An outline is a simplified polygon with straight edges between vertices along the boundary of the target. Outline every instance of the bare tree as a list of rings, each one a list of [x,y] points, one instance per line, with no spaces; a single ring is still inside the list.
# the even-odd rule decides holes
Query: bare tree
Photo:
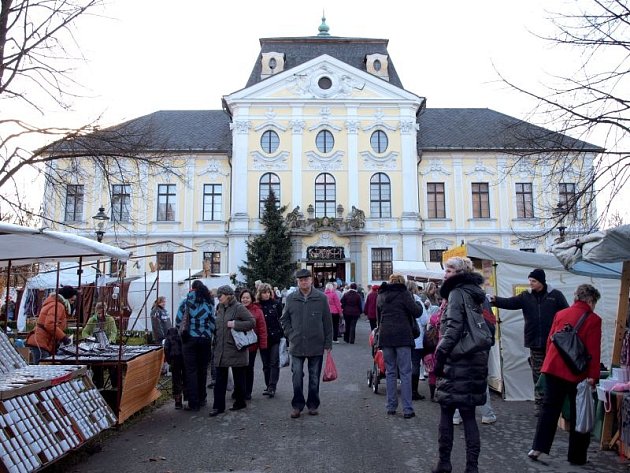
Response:
[[[556,221],[554,225],[564,227],[568,221],[589,216],[593,217],[589,224],[579,228],[585,232],[605,224],[611,205],[627,185],[630,174],[630,53],[630,8],[627,0],[575,0],[573,9],[549,15],[556,33],[550,36],[539,36],[559,47],[569,48],[568,54],[579,53],[580,57],[576,70],[567,71],[561,75],[551,77],[543,93],[530,90],[501,75],[502,80],[514,89],[535,99],[539,103],[529,119],[540,120],[542,125],[586,141],[596,141],[602,147],[599,151],[584,149],[595,157],[590,168],[582,153],[570,152],[568,148],[560,147],[554,155],[526,156],[519,159],[529,159],[534,166],[545,166],[549,178],[556,183],[578,182],[575,198],[549,209]],[[596,198],[599,208],[594,213]]]
[[[108,181],[130,184],[139,182],[149,173],[171,173],[179,175],[177,168],[165,153],[168,146],[163,134],[149,123],[132,122],[102,130],[93,122],[76,129],[35,125],[26,110],[44,115],[49,106],[70,111],[72,99],[77,97],[81,89],[72,76],[74,63],[81,60],[75,27],[81,17],[96,14],[104,0],[0,0],[0,208],[3,215],[12,214],[12,220],[22,221],[26,217],[46,218],[41,211],[34,211],[26,195],[34,189],[24,189],[19,177],[28,174],[30,179],[44,174],[49,189],[62,193],[70,177],[74,179],[93,180],[96,174]],[[33,143],[54,143],[43,147]]]

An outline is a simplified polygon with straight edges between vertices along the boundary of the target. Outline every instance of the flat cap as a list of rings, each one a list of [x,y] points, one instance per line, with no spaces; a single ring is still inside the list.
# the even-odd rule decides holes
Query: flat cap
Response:
[[[234,290],[231,286],[227,285],[222,285],[224,286],[220,286],[217,290],[217,295],[234,295]]]
[[[312,276],[311,272],[307,269],[301,269],[296,272],[295,277],[299,279],[299,278],[303,278],[312,277]]]

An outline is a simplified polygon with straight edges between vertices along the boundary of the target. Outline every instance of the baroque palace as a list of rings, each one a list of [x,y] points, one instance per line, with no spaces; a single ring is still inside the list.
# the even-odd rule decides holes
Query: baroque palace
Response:
[[[52,220],[66,223],[84,235],[93,235],[92,218],[102,206],[114,226],[105,234],[104,242],[124,247],[136,246],[135,255],[156,255],[150,262],[164,269],[202,268],[203,262],[212,273],[235,273],[245,258],[247,239],[264,231],[260,223],[261,209],[271,190],[287,209],[287,223],[291,229],[296,266],[310,268],[321,278],[338,277],[367,284],[387,279],[397,261],[441,261],[442,252],[467,241],[527,251],[544,251],[555,235],[541,236],[553,212],[577,198],[580,183],[585,181],[599,148],[489,109],[431,109],[424,98],[404,89],[387,48],[389,40],[330,36],[324,19],[316,36],[262,38],[260,52],[243,89],[222,97],[222,110],[159,111],[117,126],[112,129],[156,130],[165,143],[161,150],[181,173],[147,173],[138,179],[126,179],[131,171],[121,164],[121,174],[116,180],[95,169],[87,179],[85,173],[68,172],[64,189],[48,184],[45,193],[45,214]],[[566,168],[560,177],[553,174],[540,158],[554,159],[554,153],[578,155],[581,169]],[[148,270],[149,261],[127,269],[127,275]],[[589,217],[573,215],[573,225],[587,224]],[[197,251],[179,254],[175,243]],[[77,166],[57,160],[54,167]]]

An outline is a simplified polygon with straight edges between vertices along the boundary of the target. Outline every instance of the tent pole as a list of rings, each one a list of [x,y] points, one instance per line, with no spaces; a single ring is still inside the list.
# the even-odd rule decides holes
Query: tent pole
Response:
[[[627,326],[628,313],[630,290],[630,261],[624,261],[623,266],[621,280],[618,308],[615,327],[615,334],[613,342],[613,346],[611,366],[618,366],[620,362],[622,344]]]

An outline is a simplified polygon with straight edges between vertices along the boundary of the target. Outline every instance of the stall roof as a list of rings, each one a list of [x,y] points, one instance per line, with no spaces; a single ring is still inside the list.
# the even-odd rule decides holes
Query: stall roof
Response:
[[[7,267],[9,260],[13,266],[45,261],[65,261],[83,258],[87,261],[103,258],[112,258],[124,261],[129,260],[130,252],[83,237],[73,234],[43,229],[37,229],[4,223],[0,223],[0,267]]]
[[[567,269],[578,274],[593,275],[601,277],[607,277],[620,278],[622,273],[622,263],[630,260],[630,225],[623,225],[603,231],[590,234],[574,239],[570,239],[553,246],[551,250]]]

